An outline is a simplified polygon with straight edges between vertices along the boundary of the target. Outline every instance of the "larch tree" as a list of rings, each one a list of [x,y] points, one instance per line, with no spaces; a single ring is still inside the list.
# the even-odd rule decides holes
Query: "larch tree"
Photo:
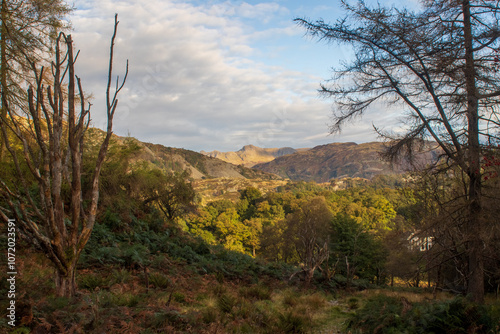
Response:
[[[28,110],[7,107],[7,113],[0,118],[0,125],[3,142],[9,154],[12,176],[8,179],[0,178],[0,216],[5,222],[10,218],[15,219],[16,225],[22,236],[39,249],[51,260],[56,270],[56,293],[61,296],[74,296],[76,289],[76,266],[81,253],[89,239],[95,223],[99,198],[99,177],[107,152],[112,133],[113,120],[118,102],[117,95],[124,85],[128,72],[128,62],[125,75],[121,83],[117,78],[114,93],[112,89],[112,80],[114,43],[118,25],[117,16],[115,16],[114,32],[111,41],[106,97],[107,101],[107,128],[98,153],[89,185],[85,187],[82,183],[85,135],[90,123],[90,104],[87,105],[80,79],[75,73],[75,62],[78,55],[74,51],[71,35],[60,33],[55,43],[55,59],[51,64],[50,69],[40,68],[35,63],[31,62],[32,69],[36,82],[28,87]],[[50,85],[44,84],[50,76]]]
[[[500,90],[498,78],[498,54],[500,31],[499,23],[500,1],[483,0],[423,0],[419,9],[415,11],[379,6],[371,7],[360,1],[352,5],[347,1],[340,1],[347,15],[331,25],[322,20],[312,21],[300,18],[295,21],[307,29],[308,33],[317,38],[331,42],[345,43],[353,47],[355,55],[354,59],[335,72],[332,84],[322,84],[320,92],[335,99],[337,105],[331,130],[336,133],[349,121],[361,115],[375,102],[382,101],[401,106],[401,111],[405,116],[405,133],[390,133],[376,129],[380,134],[391,142],[388,155],[394,157],[405,155],[410,156],[427,140],[433,140],[444,153],[448,166],[452,165],[464,175],[465,223],[466,238],[465,242],[468,261],[467,292],[473,301],[482,302],[484,298],[484,271],[483,245],[487,236],[487,225],[492,222],[485,217],[482,187],[482,151],[485,146],[498,145],[500,120],[498,113]]]

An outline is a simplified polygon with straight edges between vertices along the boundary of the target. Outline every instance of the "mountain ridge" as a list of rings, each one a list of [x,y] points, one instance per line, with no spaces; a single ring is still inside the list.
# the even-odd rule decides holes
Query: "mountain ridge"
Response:
[[[167,147],[160,144],[144,143],[137,141],[144,146],[141,159],[149,162],[164,170],[181,171],[187,169],[191,171],[191,177],[195,180],[205,179],[224,178],[254,179],[258,178],[265,179],[277,179],[281,178],[272,174],[232,164],[218,159],[203,155],[197,152],[180,148]]]
[[[249,144],[244,146],[239,151],[233,151],[223,152],[215,150],[210,152],[202,151],[200,153],[210,157],[216,158],[237,165],[242,165],[246,167],[252,167],[257,164],[271,161],[278,157],[295,153],[297,150],[291,147],[271,148],[263,148]]]
[[[368,179],[380,174],[399,174],[412,169],[410,165],[404,161],[398,164],[391,164],[381,159],[381,155],[385,150],[387,144],[382,142],[371,142],[359,144],[352,142],[335,143],[320,145],[305,151],[299,151],[289,155],[278,157],[272,161],[255,165],[252,167],[255,169],[275,174],[284,178],[288,178],[294,181],[303,180],[303,181],[328,182],[333,179],[338,179],[346,177],[358,177]],[[426,143],[426,152],[418,153],[416,161],[418,165],[425,165],[438,160],[439,152],[433,149],[431,143]]]
[[[167,147],[160,144],[146,143],[133,138],[119,137],[123,145],[127,141],[132,142],[140,148],[134,159],[137,163],[144,163],[153,168],[169,171],[179,172],[185,170],[189,170],[193,180],[228,179],[252,180],[256,182],[276,180],[309,181],[320,183],[330,182],[335,179],[350,178],[370,179],[377,175],[400,174],[410,169],[409,163],[404,162],[392,165],[382,160],[381,155],[385,150],[387,144],[382,142],[371,142],[358,144],[353,142],[335,143],[321,145],[308,149],[295,149],[290,147],[276,148],[262,148],[252,145],[246,145],[236,152],[223,152],[222,156],[214,153],[220,151],[204,152],[197,152],[180,148]],[[426,152],[417,154],[417,163],[425,165],[436,161],[440,155],[438,151],[432,149],[432,143],[425,143]],[[229,156],[237,160],[238,165],[221,159]],[[263,163],[255,163],[263,159],[268,159]],[[252,164],[252,168],[245,167]]]

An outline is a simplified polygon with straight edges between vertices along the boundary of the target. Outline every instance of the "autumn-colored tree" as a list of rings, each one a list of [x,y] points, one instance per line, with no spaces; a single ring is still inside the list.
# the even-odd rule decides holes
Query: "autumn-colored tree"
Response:
[[[248,232],[247,235],[247,240],[245,240],[245,244],[251,249],[251,253],[255,258],[256,252],[260,247],[260,243],[263,226],[262,219],[258,218],[252,218],[247,220],[242,223],[246,226]]]

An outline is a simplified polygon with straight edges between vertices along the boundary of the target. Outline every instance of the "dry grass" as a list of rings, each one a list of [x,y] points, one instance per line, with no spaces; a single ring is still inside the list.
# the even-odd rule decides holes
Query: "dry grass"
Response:
[[[21,257],[20,262],[23,267],[23,274],[18,285],[25,290],[33,283],[40,284],[42,290],[31,291],[35,322],[29,326],[36,328],[35,321],[41,326],[64,326],[70,324],[78,326],[86,333],[98,333],[104,329],[108,334],[136,331],[147,333],[147,328],[152,328],[153,332],[190,333],[282,333],[286,332],[307,333],[339,333],[346,319],[371,297],[382,294],[398,298],[405,297],[411,304],[433,299],[432,293],[401,288],[369,290],[344,295],[340,298],[324,292],[297,288],[275,279],[268,278],[257,284],[241,281],[226,280],[222,283],[218,282],[216,275],[196,275],[186,265],[173,263],[167,268],[154,270],[150,276],[157,276],[158,280],[150,280],[149,291],[146,287],[143,272],[109,267],[107,271],[88,269],[79,272],[81,278],[90,278],[106,272],[113,285],[80,290],[80,295],[73,301],[53,298],[54,289],[51,284],[53,272],[46,260],[36,258],[37,262]],[[439,293],[437,299],[450,299],[449,294]]]
[[[409,291],[402,289],[386,289],[373,289],[361,291],[354,295],[362,299],[367,299],[374,296],[381,295],[385,295],[391,297],[401,298],[402,297],[406,298],[410,302],[423,302],[427,301],[434,300],[434,296],[433,293],[422,290]],[[437,292],[435,300],[446,300],[454,297],[448,293],[442,292]]]

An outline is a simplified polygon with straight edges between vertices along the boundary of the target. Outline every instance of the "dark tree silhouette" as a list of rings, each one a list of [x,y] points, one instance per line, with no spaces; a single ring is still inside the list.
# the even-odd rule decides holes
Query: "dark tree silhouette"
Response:
[[[465,224],[468,260],[467,291],[474,301],[482,302],[484,297],[484,278],[483,245],[487,221],[483,217],[483,201],[481,159],[483,146],[497,144],[500,121],[498,117],[498,106],[500,91],[497,68],[498,62],[497,52],[500,42],[499,16],[500,10],[498,1],[437,0],[438,1],[421,1],[422,9],[415,13],[406,9],[387,8],[380,6],[369,8],[362,0],[352,5],[342,0],[342,5],[347,13],[345,17],[333,24],[328,24],[321,20],[315,22],[304,19],[296,19],[297,23],[305,27],[311,35],[330,42],[346,43],[354,47],[355,59],[336,72],[332,85],[322,85],[320,92],[335,99],[338,106],[331,131],[339,131],[346,122],[363,114],[375,101],[384,101],[403,106],[408,130],[402,136],[377,130],[384,137],[393,142],[387,156],[394,158],[403,155],[410,156],[429,138],[443,151],[449,165],[456,166],[466,178],[464,189],[466,212]]]

